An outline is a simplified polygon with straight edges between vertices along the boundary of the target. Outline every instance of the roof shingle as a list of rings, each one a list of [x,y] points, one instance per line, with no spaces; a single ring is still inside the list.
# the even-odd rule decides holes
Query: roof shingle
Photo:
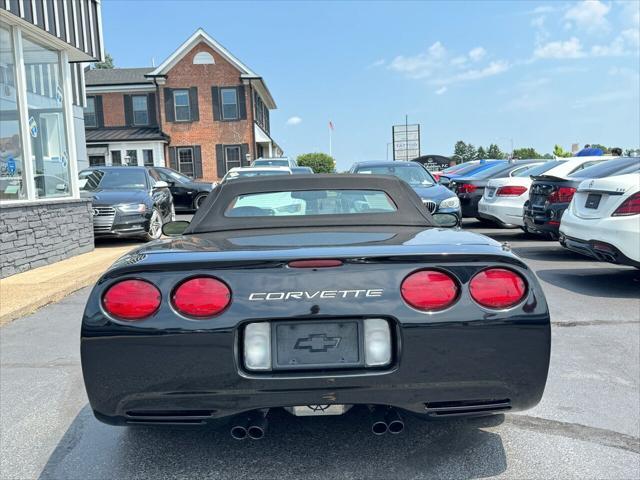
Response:
[[[155,69],[151,67],[144,67],[142,68],[125,68],[103,69],[94,69],[85,71],[85,82],[87,86],[116,85],[136,84],[147,83],[152,83],[151,79],[143,77],[146,74],[151,72]]]
[[[158,140],[167,141],[170,138],[156,127],[116,127],[110,128],[86,129],[86,143],[121,141]]]

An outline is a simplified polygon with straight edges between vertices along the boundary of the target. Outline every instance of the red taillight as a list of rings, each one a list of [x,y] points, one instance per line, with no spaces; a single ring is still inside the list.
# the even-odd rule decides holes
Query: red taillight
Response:
[[[501,309],[510,307],[519,303],[525,296],[527,289],[524,279],[518,274],[510,270],[499,268],[491,268],[482,271],[475,275],[471,280],[469,284],[470,294],[475,301],[482,306],[493,309]]]
[[[577,189],[570,187],[560,187],[554,192],[550,194],[547,200],[550,203],[567,203],[571,202],[573,196]]]
[[[450,276],[442,272],[433,270],[422,270],[414,273],[405,278],[401,286],[401,294],[403,298],[408,304],[417,309],[425,311],[435,311],[445,309],[454,303],[457,299],[459,295],[459,288],[457,282]]]
[[[503,186],[498,188],[496,192],[496,196],[519,196],[523,194],[527,191],[527,187],[521,186]]]
[[[622,203],[615,211],[611,216],[626,216],[640,214],[640,192],[637,192]]]
[[[463,183],[463,184],[458,185],[457,189],[457,193],[472,193],[477,189],[476,185]]]
[[[120,319],[132,321],[144,319],[156,312],[160,305],[161,299],[161,292],[152,284],[146,281],[130,279],[119,282],[111,286],[106,292],[103,297],[103,305],[105,310],[110,314]]]
[[[196,277],[188,280],[179,285],[175,290],[172,297],[173,306],[181,313],[187,316],[201,318],[214,316],[220,313],[230,304],[231,298],[231,292],[227,285],[219,280],[211,277]]]

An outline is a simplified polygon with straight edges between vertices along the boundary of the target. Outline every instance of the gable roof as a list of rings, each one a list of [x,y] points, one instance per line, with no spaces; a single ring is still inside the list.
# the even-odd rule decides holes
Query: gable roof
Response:
[[[153,67],[145,67],[141,68],[124,68],[102,69],[94,69],[85,71],[85,82],[86,86],[126,85],[127,84],[140,84],[153,83],[145,75],[154,70]]]
[[[156,68],[145,74],[149,77],[163,76],[193,48],[201,42],[205,43],[239,70],[241,78],[248,80],[255,80],[258,85],[258,89],[265,102],[270,109],[277,108],[275,102],[262,78],[232,54],[223,46],[208,34],[201,28],[198,28],[193,34]]]

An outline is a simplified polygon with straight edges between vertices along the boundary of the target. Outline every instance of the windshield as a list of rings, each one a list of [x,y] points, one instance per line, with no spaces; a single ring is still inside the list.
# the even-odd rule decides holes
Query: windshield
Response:
[[[188,183],[193,182],[193,179],[176,171],[169,169],[158,169],[159,173],[164,177],[163,180],[177,181],[181,183]]]
[[[285,170],[260,170],[246,169],[248,170],[237,171],[233,171],[229,172],[225,175],[224,180],[225,181],[233,180],[239,178],[244,178],[261,176],[280,175],[287,175],[290,173]]]
[[[513,175],[513,177],[523,177],[536,176],[541,174],[565,162],[566,161],[548,161],[542,164],[537,165],[519,172]]]
[[[285,167],[289,166],[289,161],[285,159],[272,159],[270,160],[256,160],[253,164],[253,166],[285,166]]]
[[[225,217],[296,216],[350,214],[387,213],[396,211],[396,206],[385,192],[373,190],[306,190],[304,191],[287,191],[239,195],[230,203],[225,212]]]
[[[88,170],[79,173],[79,183],[80,189],[85,191],[104,190],[145,190],[147,186],[145,173],[141,170],[133,169],[129,170],[125,169],[109,170]]]
[[[434,185],[435,181],[431,175],[422,167],[416,164],[410,165],[397,164],[397,165],[365,166],[356,168],[355,173],[360,174],[391,175],[400,178],[413,187],[428,186]]]

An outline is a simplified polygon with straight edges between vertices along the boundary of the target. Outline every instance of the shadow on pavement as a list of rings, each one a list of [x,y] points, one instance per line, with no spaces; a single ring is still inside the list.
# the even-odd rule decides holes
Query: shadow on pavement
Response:
[[[304,478],[309,479],[378,478],[382,479],[443,477],[465,479],[495,476],[505,471],[507,466],[503,444],[500,435],[482,429],[497,426],[505,420],[503,415],[468,420],[426,421],[406,416],[406,429],[402,434],[377,437],[370,433],[370,417],[364,408],[354,408],[344,416],[316,418],[292,416],[281,410],[270,411],[268,436],[258,441],[237,441],[232,439],[226,429],[203,429],[191,430],[111,427],[97,422],[88,405],[81,410],[50,457],[40,476],[40,480],[77,478],[88,479],[121,478]]]
[[[631,299],[640,298],[640,270],[620,266],[620,267],[589,269],[590,268],[539,270],[535,272],[540,279],[557,287],[576,293],[595,297],[618,298],[627,298]]]
[[[516,243],[513,247],[513,252],[524,259],[542,261],[579,262],[597,262],[595,260],[583,255],[571,251],[564,248],[557,243],[549,242],[549,245],[536,246],[518,247]]]

